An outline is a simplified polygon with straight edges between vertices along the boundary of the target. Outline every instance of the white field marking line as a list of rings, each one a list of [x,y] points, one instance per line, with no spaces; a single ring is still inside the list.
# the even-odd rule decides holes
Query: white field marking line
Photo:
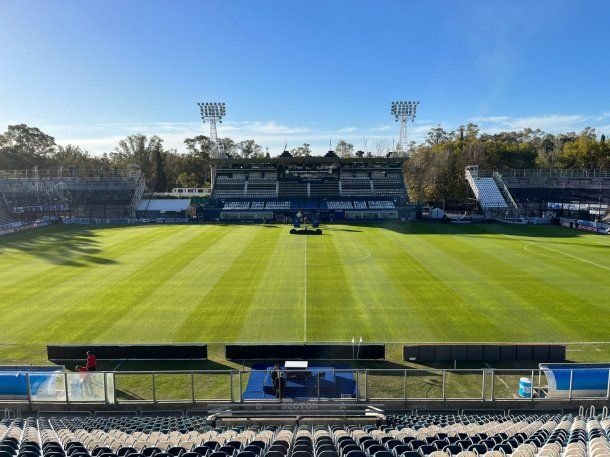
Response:
[[[510,390],[510,386],[503,380],[501,376],[497,375],[496,376],[505,387]],[[493,371],[492,367],[486,362],[485,363],[485,364],[489,369]],[[512,394],[514,398],[518,398],[517,397],[514,393]]]
[[[305,241],[304,264],[304,342],[307,343],[307,235],[304,235]]]
[[[358,262],[366,259],[372,256],[371,252],[368,249],[364,249],[368,252],[367,253],[366,255],[356,259],[343,261],[344,262],[339,262],[345,264]]]
[[[528,246],[535,245],[535,244],[531,242],[529,242],[523,246],[524,250],[530,253],[532,253],[536,255],[548,258],[560,260],[568,260],[564,258],[564,257],[552,255],[548,255],[544,254],[534,251],[530,250]]]
[[[332,263],[321,263],[317,264],[317,263],[312,264],[312,266],[329,266],[347,264],[358,262],[365,260],[370,257],[371,257],[371,253],[368,249],[364,249],[367,251],[367,254],[359,258],[343,261]]]
[[[610,267],[604,266],[582,258],[548,247],[523,239],[511,235],[501,234],[501,236],[505,237],[512,240],[518,240],[524,242],[522,243],[527,243],[535,245],[542,248],[567,256],[571,257],[582,262],[591,264],[600,268],[610,271]],[[533,253],[533,251],[527,251]]]
[[[590,264],[606,270],[610,271],[610,267],[604,266],[588,260],[569,254],[549,247],[543,246],[539,244],[531,242],[528,242],[530,243],[526,245],[526,247],[533,244],[544,249],[546,249],[566,256],[571,257],[582,262],[588,263]],[[533,252],[528,250],[528,252]]]

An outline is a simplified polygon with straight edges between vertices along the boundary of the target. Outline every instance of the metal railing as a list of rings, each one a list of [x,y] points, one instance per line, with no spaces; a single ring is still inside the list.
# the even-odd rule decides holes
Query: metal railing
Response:
[[[522,209],[516,202],[513,198],[512,195],[502,179],[500,173],[493,171],[493,178],[500,191],[504,197],[511,208],[515,216],[518,216],[524,213]]]
[[[565,369],[549,371],[541,369],[340,369],[329,368],[314,369],[308,370],[289,370],[289,376],[299,378],[302,385],[300,389],[281,383],[274,389],[270,370],[139,371],[74,373],[70,372],[0,372],[0,378],[6,376],[19,380],[17,384],[22,390],[11,397],[1,396],[0,402],[77,404],[82,403],[110,404],[139,403],[180,403],[191,404],[217,402],[235,403],[240,402],[281,402],[288,398],[312,402],[429,401],[433,400],[494,402],[509,401],[531,401],[610,400],[610,372],[607,368],[591,369],[590,374],[597,379],[598,390],[582,390],[582,371]],[[248,385],[252,379],[254,387]]]
[[[606,178],[610,177],[610,170],[602,169],[593,169],[589,170],[579,169],[510,169],[501,171],[503,177],[508,178]]]
[[[89,169],[62,167],[56,167],[58,168],[46,169],[7,170],[0,170],[0,179],[51,179],[74,178],[125,178],[139,174],[139,169],[135,168],[130,170],[117,168],[105,169]]]

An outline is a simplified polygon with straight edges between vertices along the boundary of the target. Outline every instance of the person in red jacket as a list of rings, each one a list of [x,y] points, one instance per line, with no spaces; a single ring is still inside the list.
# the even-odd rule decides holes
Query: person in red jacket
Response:
[[[88,351],[87,350],[86,357],[87,355],[86,364],[87,371],[96,371],[97,363],[96,356]]]

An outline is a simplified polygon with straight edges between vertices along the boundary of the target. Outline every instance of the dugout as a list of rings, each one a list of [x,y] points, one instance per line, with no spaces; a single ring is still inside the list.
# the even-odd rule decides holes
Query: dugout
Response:
[[[55,382],[59,373],[63,372],[64,366],[0,366],[0,367],[0,400],[20,400],[27,399],[29,395],[36,397],[40,397],[47,394],[52,395]]]
[[[610,363],[591,364],[577,363],[548,363],[539,365],[540,370],[543,372],[547,379],[548,387],[547,397],[554,398],[584,398],[607,397],[610,390]]]

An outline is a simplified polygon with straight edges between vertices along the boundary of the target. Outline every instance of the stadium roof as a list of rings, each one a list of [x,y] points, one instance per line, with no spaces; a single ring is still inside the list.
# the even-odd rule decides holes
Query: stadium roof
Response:
[[[160,211],[161,213],[168,212],[175,212],[186,211],[190,204],[190,199],[143,199],[138,205],[136,211]]]
[[[401,163],[407,160],[403,157],[366,157],[358,158],[356,157],[348,158],[317,156],[287,157],[278,156],[274,157],[246,158],[237,157],[231,158],[213,158],[209,161],[213,163],[283,163],[287,164],[294,163],[339,163],[343,164],[358,163]]]

